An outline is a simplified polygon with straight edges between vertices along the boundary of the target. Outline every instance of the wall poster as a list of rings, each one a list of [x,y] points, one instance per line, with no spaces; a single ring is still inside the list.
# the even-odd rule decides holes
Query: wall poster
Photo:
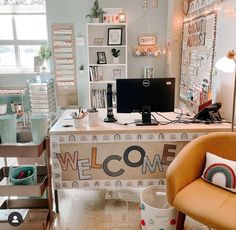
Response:
[[[202,104],[211,99],[212,74],[213,66],[215,45],[216,27],[216,13],[211,13],[211,14],[204,16],[199,17],[194,19],[195,20],[188,21],[183,24],[183,35],[182,52],[181,73],[180,94],[180,98],[184,100],[188,104],[193,105],[197,107]]]

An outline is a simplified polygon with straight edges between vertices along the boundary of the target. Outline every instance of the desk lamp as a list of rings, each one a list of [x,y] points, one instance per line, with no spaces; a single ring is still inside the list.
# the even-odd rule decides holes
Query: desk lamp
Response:
[[[220,59],[216,62],[215,67],[223,72],[228,73],[233,73],[235,74],[234,83],[233,100],[233,102],[232,109],[233,107],[232,116],[231,130],[233,133],[234,129],[234,121],[235,109],[235,105],[236,81],[236,59],[235,55],[236,55],[234,50],[228,52],[227,56],[225,56]]]

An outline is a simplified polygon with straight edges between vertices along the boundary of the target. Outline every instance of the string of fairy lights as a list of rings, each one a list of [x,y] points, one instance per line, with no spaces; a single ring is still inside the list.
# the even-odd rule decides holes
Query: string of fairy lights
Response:
[[[222,4],[222,2],[226,1],[224,0],[219,0],[205,6],[204,8],[197,10],[194,11],[185,16],[183,20],[184,23],[195,19],[197,17],[199,17],[199,15],[204,16],[202,15],[207,15],[213,12],[216,12],[223,11],[224,14],[228,16],[236,16],[236,13],[234,9],[230,3],[226,3],[223,9]]]

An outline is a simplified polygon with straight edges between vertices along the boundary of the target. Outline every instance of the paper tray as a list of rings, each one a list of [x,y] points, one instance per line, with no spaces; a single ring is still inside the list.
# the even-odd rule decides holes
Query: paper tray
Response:
[[[28,212],[22,223],[18,227],[14,227],[12,226],[7,222],[1,222],[0,225],[0,229],[9,230],[16,230],[14,229],[21,230],[48,230],[50,227],[48,203],[48,199],[19,199],[15,200],[5,200],[3,204],[0,207],[1,210],[8,209],[14,209],[15,212],[17,208],[18,209],[28,209]]]
[[[43,152],[46,148],[46,141],[45,139],[42,143],[37,145],[32,143],[33,142],[23,143],[12,143],[0,144],[0,157],[39,157]]]
[[[9,182],[9,167],[4,167],[0,169],[0,196],[32,196],[30,197],[42,196],[44,192],[47,185],[47,170],[46,166],[38,166],[37,169],[37,184],[33,185],[14,185]]]

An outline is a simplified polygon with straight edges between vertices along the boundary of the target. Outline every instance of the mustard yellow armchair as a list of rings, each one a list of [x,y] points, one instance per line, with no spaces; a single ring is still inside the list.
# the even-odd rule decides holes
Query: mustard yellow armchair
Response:
[[[177,225],[176,229],[178,230],[183,229],[186,214],[187,215],[199,222],[217,230],[236,230],[236,193],[234,193],[207,182],[201,178],[205,165],[206,158],[205,155],[207,151],[226,159],[236,161],[236,133],[222,132],[219,133],[213,133],[199,137],[187,144],[179,153],[167,169],[166,180],[167,178],[167,194],[169,203],[179,211]]]

